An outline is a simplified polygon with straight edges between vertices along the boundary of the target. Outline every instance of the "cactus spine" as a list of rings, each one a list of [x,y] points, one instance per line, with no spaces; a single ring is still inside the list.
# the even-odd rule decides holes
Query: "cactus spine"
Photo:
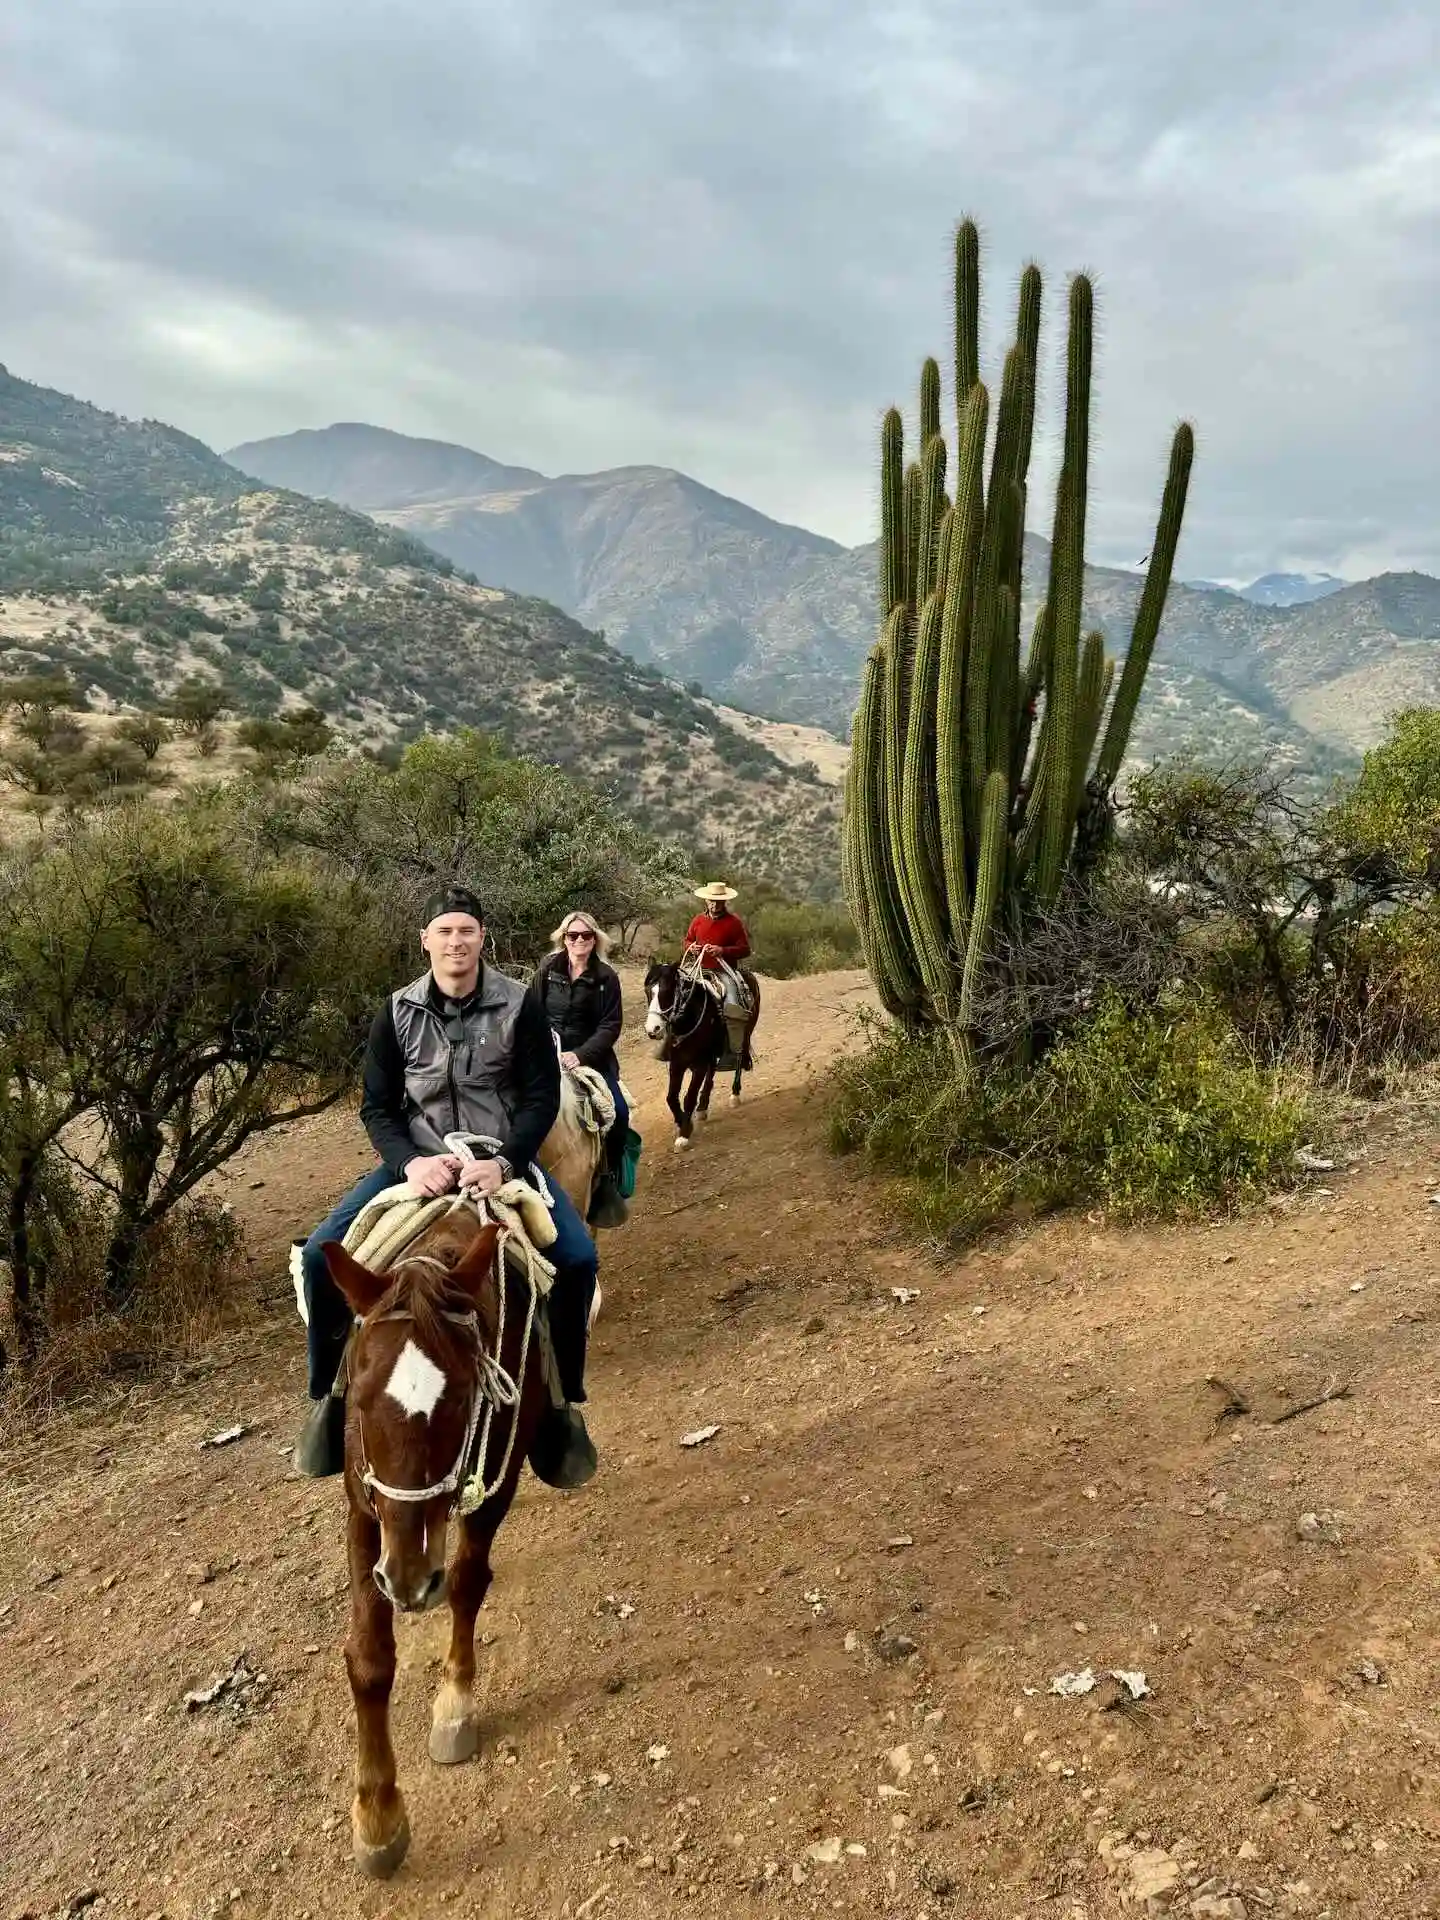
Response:
[[[939,1023],[949,1029],[958,1060],[975,1058],[973,1025],[998,926],[1023,933],[1027,913],[1050,902],[1099,844],[1076,824],[1098,806],[1103,829],[1160,627],[1183,518],[1193,454],[1193,431],[1183,423],[1175,434],[1150,564],[1118,686],[1102,633],[1082,634],[1094,318],[1091,282],[1077,275],[1069,292],[1064,449],[1055,497],[1048,588],[1022,665],[1020,641],[1024,531],[1035,412],[1043,283],[1033,264],[1021,275],[1015,341],[1005,361],[988,476],[985,463],[990,401],[979,371],[980,265],[977,227],[966,220],[955,233],[954,350],[956,442],[949,497],[939,366],[927,359],[920,380],[917,448],[907,465],[901,414],[888,411],[881,431],[881,640],[865,665],[847,782],[842,872],[869,967],[886,1008],[907,1024]]]

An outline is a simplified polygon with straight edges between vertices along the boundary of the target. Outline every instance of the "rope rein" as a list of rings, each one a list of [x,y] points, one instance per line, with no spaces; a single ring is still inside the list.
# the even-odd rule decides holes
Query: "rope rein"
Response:
[[[462,1515],[471,1514],[502,1487],[512,1463],[518,1427],[518,1412],[541,1300],[547,1295],[553,1270],[531,1242],[517,1208],[498,1196],[460,1192],[442,1213],[446,1216],[465,1209],[474,1213],[482,1229],[491,1224],[498,1228],[493,1267],[497,1294],[497,1325],[493,1353],[482,1339],[476,1311],[445,1317],[471,1328],[478,1352],[479,1375],[471,1395],[464,1438],[454,1465],[442,1479],[421,1488],[400,1488],[380,1480],[370,1467],[361,1417],[361,1485],[373,1513],[375,1496],[404,1504],[419,1504],[445,1496]],[[517,1375],[512,1376],[502,1364],[508,1304],[507,1259],[513,1247],[528,1292]],[[487,1478],[484,1471],[497,1411],[512,1415],[497,1471]],[[445,1148],[466,1163],[477,1160],[473,1147],[499,1145],[485,1137],[456,1133],[445,1137]],[[431,1255],[415,1254],[395,1260],[392,1272],[413,1264],[451,1271]],[[537,1169],[532,1169],[547,1205],[553,1205],[550,1193]],[[401,1321],[412,1317],[402,1310],[382,1317]]]

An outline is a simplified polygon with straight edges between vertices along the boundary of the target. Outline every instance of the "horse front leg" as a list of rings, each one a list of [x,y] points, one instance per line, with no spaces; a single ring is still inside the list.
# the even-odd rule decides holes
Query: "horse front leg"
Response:
[[[689,1111],[681,1104],[680,1093],[687,1067],[673,1060],[670,1065],[667,1104],[674,1120],[677,1132],[674,1149],[677,1153],[688,1149],[693,1131],[693,1124]]]
[[[474,1636],[477,1617],[493,1577],[490,1561],[495,1525],[479,1526],[474,1518],[461,1521],[458,1555],[449,1572],[448,1594],[452,1623],[450,1647],[439,1691],[434,1703],[428,1750],[436,1764],[453,1765],[471,1760],[480,1748],[479,1714],[474,1697],[475,1661]]]
[[[351,1622],[344,1652],[357,1719],[356,1791],[351,1810],[353,1854],[360,1873],[372,1878],[388,1878],[403,1863],[411,1839],[404,1802],[398,1787],[388,1716],[396,1664],[392,1609],[372,1578],[381,1547],[379,1525],[372,1516],[352,1505],[346,1532],[351,1589]]]
[[[713,1062],[692,1067],[690,1081],[683,1105],[685,1135],[687,1140],[693,1131],[693,1118],[702,1090],[708,1090],[709,1083],[713,1076]]]

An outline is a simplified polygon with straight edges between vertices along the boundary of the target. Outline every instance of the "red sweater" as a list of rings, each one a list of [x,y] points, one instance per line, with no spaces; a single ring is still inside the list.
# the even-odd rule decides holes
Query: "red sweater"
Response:
[[[752,950],[743,921],[732,911],[718,918],[704,912],[696,915],[687,932],[687,944],[695,946],[708,945],[719,949],[720,955],[733,966],[747,958]],[[713,969],[718,961],[715,954],[707,954],[702,964],[708,969]]]

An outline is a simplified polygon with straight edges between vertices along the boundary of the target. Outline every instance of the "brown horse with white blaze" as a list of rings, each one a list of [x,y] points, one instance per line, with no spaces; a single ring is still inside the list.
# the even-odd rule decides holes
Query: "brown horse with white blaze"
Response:
[[[387,1275],[374,1275],[333,1242],[324,1247],[326,1264],[359,1321],[348,1352],[349,1380],[345,1470],[351,1613],[345,1656],[356,1711],[358,1744],[352,1835],[356,1865],[368,1876],[387,1878],[405,1858],[411,1836],[389,1733],[389,1704],[396,1666],[393,1612],[422,1613],[448,1599],[452,1622],[449,1652],[432,1715],[429,1756],[444,1766],[471,1760],[479,1748],[479,1715],[474,1696],[476,1619],[492,1578],[490,1547],[511,1503],[549,1395],[539,1341],[533,1334],[534,1295],[526,1278],[506,1270],[494,1227],[464,1207],[436,1221]],[[446,1565],[450,1523],[463,1489],[478,1471],[485,1494],[474,1511],[458,1515],[456,1552]]]

